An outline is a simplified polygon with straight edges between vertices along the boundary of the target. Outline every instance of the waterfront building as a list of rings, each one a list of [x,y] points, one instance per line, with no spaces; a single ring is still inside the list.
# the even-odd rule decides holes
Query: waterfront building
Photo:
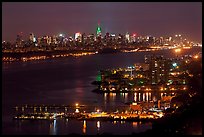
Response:
[[[134,102],[131,104],[130,103],[130,108],[132,111],[141,112],[142,112],[142,106],[141,105]]]

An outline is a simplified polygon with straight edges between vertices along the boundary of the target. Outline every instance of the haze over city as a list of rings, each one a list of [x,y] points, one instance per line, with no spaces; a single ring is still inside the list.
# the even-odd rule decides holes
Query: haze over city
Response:
[[[189,135],[202,135],[202,115],[201,111],[202,105],[202,25],[202,3],[194,2],[189,3],[185,2],[166,3],[162,2],[125,2],[121,3],[107,2],[30,2],[2,2],[2,8],[2,80],[2,134],[9,135],[105,135],[146,135],[150,136]]]
[[[202,42],[202,7],[201,3],[189,3],[185,2],[179,3],[178,2],[172,3],[164,2],[156,3],[158,2],[150,3],[152,2],[144,3],[130,2],[126,3],[102,2],[64,2],[57,3],[35,2],[4,2],[2,5],[2,41],[16,41],[16,36],[19,32],[23,32],[25,38],[27,38],[31,32],[38,36],[49,35],[54,35],[62,33],[68,36],[74,36],[75,32],[87,33],[85,34],[95,33],[99,21],[102,29],[102,35],[105,35],[106,32],[118,34],[125,34],[126,32],[135,33],[139,35],[166,36],[178,34],[185,35],[186,38],[193,41]]]

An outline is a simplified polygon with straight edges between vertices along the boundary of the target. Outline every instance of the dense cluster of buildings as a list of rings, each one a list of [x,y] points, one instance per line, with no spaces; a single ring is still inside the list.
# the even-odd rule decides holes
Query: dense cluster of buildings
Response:
[[[113,33],[102,33],[102,30],[99,23],[98,25],[95,34],[87,34],[79,32],[75,33],[74,36],[67,36],[64,34],[55,35],[51,36],[46,35],[41,37],[37,36],[33,33],[30,33],[30,34],[26,39],[24,35],[21,31],[17,36],[15,43],[12,43],[4,41],[2,43],[2,48],[3,52],[17,52],[38,51],[42,51],[63,50],[99,50],[105,48],[121,49],[122,48],[133,48],[136,46],[147,46],[145,47],[151,46],[155,46],[153,45],[159,46],[170,45],[168,46],[177,45],[175,46],[181,45],[190,46],[194,45],[194,43],[189,41],[186,39],[181,36],[183,35],[176,35],[172,37],[155,37],[150,35],[146,36],[140,36],[135,33],[131,34],[127,32],[126,34],[119,34],[117,35]]]
[[[109,70],[101,70],[99,75],[97,81],[99,81],[99,87],[100,91],[107,92],[124,92],[139,91],[143,92],[158,91],[164,92],[169,91],[184,91],[188,89],[188,77],[189,77],[193,76],[189,73],[188,68],[188,64],[194,59],[201,58],[202,56],[201,54],[197,54],[193,56],[191,55],[186,55],[179,58],[165,58],[162,56],[145,56],[145,63],[137,63],[132,66],[130,66],[126,68],[121,68]]]
[[[191,42],[184,38],[180,34],[172,37],[155,37],[150,35],[146,36],[140,36],[135,33],[131,34],[130,33],[120,34],[117,35],[113,33],[103,33],[102,29],[98,23],[95,34],[87,34],[78,32],[73,35],[75,36],[67,36],[64,34],[55,35],[51,36],[46,35],[41,37],[36,36],[34,33],[30,33],[30,35],[25,37],[21,31],[17,36],[16,40],[14,43],[3,41],[2,44],[2,61],[4,62],[25,61],[39,60],[53,58],[72,56],[78,57],[79,56],[90,55],[100,53],[128,52],[149,51],[161,50],[170,49],[177,49],[174,51],[179,52],[183,49],[189,49],[195,46],[202,46],[202,44]],[[159,60],[158,63],[159,64],[165,61]],[[162,67],[166,67],[166,61]],[[157,73],[160,71],[158,69]]]

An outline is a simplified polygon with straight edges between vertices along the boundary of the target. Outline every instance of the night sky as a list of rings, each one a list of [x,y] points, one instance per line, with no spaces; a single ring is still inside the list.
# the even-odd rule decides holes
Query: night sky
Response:
[[[37,2],[39,3],[23,2],[4,2],[2,5],[2,40],[10,41],[14,41],[18,32],[23,32],[23,37],[25,40],[32,31],[37,37],[45,35],[55,35],[63,32],[67,36],[74,36],[74,33],[79,32],[84,32],[87,34],[96,33],[97,22],[100,22],[102,29],[102,34],[103,36],[106,32],[118,34],[119,33],[124,34],[127,32],[131,33],[136,33],[143,36],[147,35],[158,36],[171,36],[177,34],[181,34],[190,40],[198,42],[202,41],[202,2],[180,2],[169,3],[165,2],[161,3],[153,2],[141,2],[113,3],[103,2],[105,3],[93,2],[88,2],[84,3],[80,2],[72,3],[71,2],[53,3]]]

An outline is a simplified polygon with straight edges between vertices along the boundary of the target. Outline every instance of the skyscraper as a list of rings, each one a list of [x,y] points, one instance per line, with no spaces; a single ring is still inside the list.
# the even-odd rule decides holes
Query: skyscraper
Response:
[[[76,32],[78,33],[75,33],[75,41],[83,42],[82,41],[82,34],[80,32]]]
[[[149,73],[151,84],[157,84],[161,82],[162,82],[166,83],[168,80],[168,76],[170,69],[170,63],[171,61],[167,59],[164,59],[163,56],[150,56],[149,60],[146,56],[145,61],[145,62],[149,64]]]
[[[102,35],[100,24],[99,22],[98,24],[96,33],[97,35],[98,36]]]
[[[32,43],[36,43],[36,38],[34,34],[35,33],[30,33],[29,37],[29,41]]]
[[[130,36],[128,32],[127,32],[125,36],[127,42],[129,43],[130,41]]]

